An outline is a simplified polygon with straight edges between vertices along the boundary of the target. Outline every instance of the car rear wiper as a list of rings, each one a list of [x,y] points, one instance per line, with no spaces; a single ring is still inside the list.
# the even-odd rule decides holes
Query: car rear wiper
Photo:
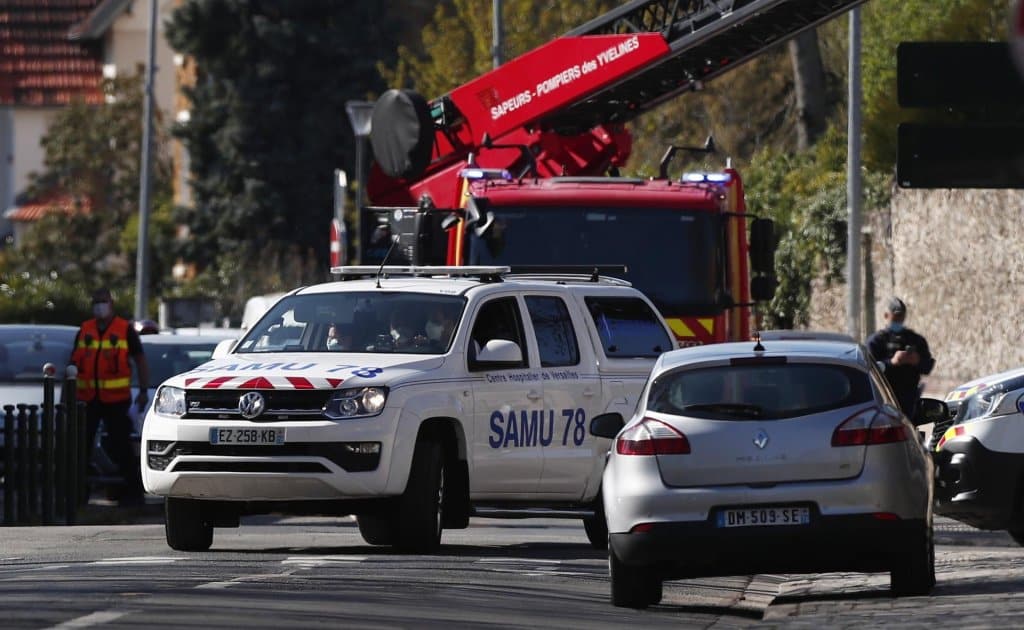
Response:
[[[764,416],[764,409],[758,405],[735,403],[709,403],[705,404],[693,404],[684,406],[681,411],[700,411],[724,415],[754,418],[760,418]]]

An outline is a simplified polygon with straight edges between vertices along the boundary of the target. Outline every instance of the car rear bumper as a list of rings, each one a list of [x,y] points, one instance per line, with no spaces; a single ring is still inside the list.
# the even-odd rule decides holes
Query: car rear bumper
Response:
[[[1023,506],[1016,505],[1021,486],[1024,481],[1024,454],[999,452],[988,449],[977,439],[963,437],[946,442],[941,450],[934,454],[936,469],[935,499],[937,513],[952,518],[981,529],[1007,529],[1014,526],[1017,518],[1016,526],[1024,525]]]
[[[884,520],[871,515],[820,516],[812,507],[811,523],[807,525],[721,528],[711,519],[699,522],[654,522],[646,532],[610,534],[610,548],[625,564],[654,567],[665,577],[677,578],[774,572],[799,573],[848,570],[853,571],[890,571],[893,555],[907,551],[926,524],[926,519]]]

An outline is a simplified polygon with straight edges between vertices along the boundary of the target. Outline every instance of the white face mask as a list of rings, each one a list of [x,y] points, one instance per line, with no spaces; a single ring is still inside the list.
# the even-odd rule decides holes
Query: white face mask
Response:
[[[94,316],[98,319],[105,319],[109,317],[111,313],[111,307],[110,303],[106,302],[101,302],[93,305],[93,312]]]
[[[338,339],[333,337],[327,339],[326,346],[328,350],[334,350],[338,347],[339,343]]]
[[[425,330],[427,338],[432,341],[440,341],[444,328],[443,324],[430,321],[425,322]]]

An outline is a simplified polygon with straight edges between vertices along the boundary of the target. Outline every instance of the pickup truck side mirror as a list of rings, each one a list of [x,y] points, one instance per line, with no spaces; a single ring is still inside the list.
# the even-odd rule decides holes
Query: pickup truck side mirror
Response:
[[[476,354],[476,361],[479,363],[518,363],[522,362],[522,350],[515,342],[502,339],[493,339],[488,341]]]
[[[911,420],[914,426],[942,421],[949,418],[949,412],[948,405],[943,401],[937,399],[927,398],[921,398],[918,405],[915,415]]]
[[[212,353],[211,359],[218,359],[227,356],[237,340],[235,339],[225,339],[217,343]]]
[[[610,412],[595,416],[591,419],[590,428],[590,432],[592,436],[614,439],[624,426],[624,421],[622,415],[616,412]]]

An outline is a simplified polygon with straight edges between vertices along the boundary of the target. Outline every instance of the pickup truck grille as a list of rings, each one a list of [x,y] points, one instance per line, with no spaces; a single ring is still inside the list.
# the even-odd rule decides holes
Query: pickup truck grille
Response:
[[[256,390],[264,397],[265,409],[261,415],[250,420],[254,422],[265,422],[289,419],[317,419],[322,417],[324,408],[334,391],[328,390]],[[239,407],[240,396],[255,390],[191,390],[186,392],[186,413],[183,417],[187,419],[243,419]]]

